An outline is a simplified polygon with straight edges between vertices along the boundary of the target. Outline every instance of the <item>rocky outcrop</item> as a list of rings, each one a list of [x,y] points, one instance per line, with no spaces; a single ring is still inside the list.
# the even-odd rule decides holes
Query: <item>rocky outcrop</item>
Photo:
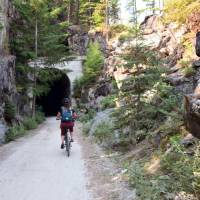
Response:
[[[185,106],[185,120],[186,128],[190,131],[192,135],[200,139],[200,76],[199,61],[195,61],[193,64],[193,68],[194,66],[197,70],[197,72],[195,76],[193,77],[195,81],[194,84],[195,86],[197,82],[197,85],[193,94],[191,94],[185,95],[184,108]],[[196,39],[197,40],[196,45],[196,51],[198,56],[200,56],[199,54],[200,44],[200,36],[198,31]],[[195,79],[196,77],[196,81]]]
[[[15,105],[17,104],[17,100],[16,98],[17,92],[16,94],[15,77],[15,57],[11,56],[3,56],[5,57],[0,56],[0,143],[4,141],[4,138],[5,132],[7,129],[6,124],[4,118],[4,110],[5,102],[9,100],[10,101]]]
[[[5,54],[9,54],[8,41],[9,43],[9,24],[12,19],[13,18],[15,14],[14,13],[14,8],[13,8],[11,0],[0,0],[0,55]]]
[[[187,25],[188,27],[191,31],[195,32],[195,33],[200,31],[200,12],[198,11],[196,11],[192,13],[191,14],[188,18],[187,21]]]
[[[9,50],[8,46],[9,38],[9,23],[11,19],[13,16],[13,8],[10,0],[0,0],[0,52],[0,144],[4,141],[5,133],[7,129],[7,126],[4,118],[4,114],[5,102],[8,101],[12,102],[13,105],[17,105],[17,96],[15,78],[15,57],[9,55]]]
[[[97,42],[99,43],[102,50],[105,54],[107,51],[107,45],[105,37],[103,33],[98,31],[92,30],[88,32],[89,31],[84,30],[84,28],[79,25],[73,25],[68,28],[69,37],[68,35],[67,45],[71,48],[72,51],[77,53],[81,56],[82,56],[86,55],[87,49],[90,42]]]

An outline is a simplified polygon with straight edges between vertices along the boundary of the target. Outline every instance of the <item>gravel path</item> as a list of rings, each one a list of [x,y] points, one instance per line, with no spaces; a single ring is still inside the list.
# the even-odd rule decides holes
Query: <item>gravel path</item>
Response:
[[[3,200],[56,200],[60,199],[77,200],[90,200],[86,186],[86,182],[84,164],[81,154],[81,147],[78,143],[77,137],[75,137],[76,142],[73,145],[71,157],[67,159],[65,151],[60,149],[59,122],[54,119],[56,118],[48,118],[44,124],[34,131],[33,131],[31,135],[27,137],[19,139],[17,142],[13,142],[0,148],[0,199]],[[79,135],[79,130],[75,130]]]

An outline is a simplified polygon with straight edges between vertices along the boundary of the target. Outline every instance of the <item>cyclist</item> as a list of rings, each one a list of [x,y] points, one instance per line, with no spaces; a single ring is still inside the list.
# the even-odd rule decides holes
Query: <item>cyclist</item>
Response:
[[[64,147],[64,143],[65,129],[68,129],[70,133],[71,138],[71,142],[73,142],[73,132],[74,122],[77,117],[77,115],[74,109],[71,108],[71,100],[68,98],[64,98],[63,103],[63,105],[57,114],[57,119],[61,119],[61,125],[60,123],[61,133],[61,149],[65,148]]]

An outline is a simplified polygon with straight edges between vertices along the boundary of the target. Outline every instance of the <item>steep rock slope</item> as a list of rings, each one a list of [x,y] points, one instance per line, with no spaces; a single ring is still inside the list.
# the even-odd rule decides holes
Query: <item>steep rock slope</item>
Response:
[[[10,101],[14,104],[16,104],[17,97],[15,78],[15,57],[10,55],[9,54],[8,41],[9,43],[9,22],[11,19],[12,15],[13,15],[11,2],[8,0],[1,0],[0,3],[0,23],[1,27],[0,32],[0,143],[4,141],[4,135],[7,128],[5,123],[4,116],[5,101]]]

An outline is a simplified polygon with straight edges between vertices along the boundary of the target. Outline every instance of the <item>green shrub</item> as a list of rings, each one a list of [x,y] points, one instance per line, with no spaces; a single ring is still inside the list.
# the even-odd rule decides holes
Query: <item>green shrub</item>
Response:
[[[167,196],[171,189],[169,184],[170,178],[166,175],[153,175],[147,174],[147,173],[144,166],[145,166],[145,161],[133,161],[129,168],[128,169],[128,173],[130,184],[136,189],[136,193],[138,197],[137,199],[140,200],[168,200]]]
[[[183,72],[185,76],[185,77],[189,77],[195,74],[196,70],[192,67],[185,67],[183,70]]]
[[[25,129],[29,130],[37,128],[37,124],[36,119],[32,118],[26,118],[23,122],[23,124],[25,128]]]
[[[5,103],[4,114],[4,119],[5,117],[6,121],[10,121],[15,118],[16,113],[16,109],[14,104],[9,100],[8,99]]]
[[[166,22],[170,23],[171,22],[177,22],[180,24],[184,24],[189,16],[189,15],[195,11],[199,11],[200,9],[200,2],[197,0],[167,0],[165,3],[165,18]]]
[[[106,141],[110,141],[113,137],[113,131],[114,133],[112,125],[107,122],[103,122],[99,124],[96,128],[94,132],[94,135],[98,142],[102,143],[102,142]]]
[[[45,118],[45,116],[43,112],[39,111],[37,111],[35,117],[35,121],[39,124],[43,122],[44,122]]]
[[[96,114],[96,110],[92,109],[90,109],[89,108],[88,113],[85,113],[81,114],[80,118],[78,119],[82,122],[85,123],[93,119]]]
[[[128,41],[132,39],[133,39],[133,35],[132,34],[128,32],[124,32],[124,33],[120,35],[118,39],[119,39],[120,42],[123,42]]]
[[[126,31],[128,31],[129,28],[126,26],[122,24],[118,24],[114,25],[111,25],[110,28],[110,37],[112,38],[116,36],[116,35]]]
[[[100,45],[97,43],[91,43],[89,46],[88,52],[87,53],[85,63],[84,61],[83,72],[82,83],[85,85],[87,85],[91,83],[96,81],[96,79],[100,74],[101,70],[103,67],[104,62],[104,58],[102,53],[100,49]]]
[[[5,141],[8,142],[12,141],[17,138],[21,136],[25,135],[26,131],[25,132],[25,127],[22,125],[16,125],[8,129],[7,134],[6,132],[6,137]]]
[[[101,100],[100,105],[101,103],[102,109],[112,108],[116,106],[115,105],[116,95],[110,95],[108,96],[107,96]]]
[[[83,134],[87,136],[90,130],[92,122],[91,124],[91,121],[89,121],[84,124],[83,125],[83,129],[82,127]]]
[[[76,98],[81,98],[81,91],[84,84],[84,82],[83,77],[78,78],[80,79],[75,79],[73,83],[73,97]]]

